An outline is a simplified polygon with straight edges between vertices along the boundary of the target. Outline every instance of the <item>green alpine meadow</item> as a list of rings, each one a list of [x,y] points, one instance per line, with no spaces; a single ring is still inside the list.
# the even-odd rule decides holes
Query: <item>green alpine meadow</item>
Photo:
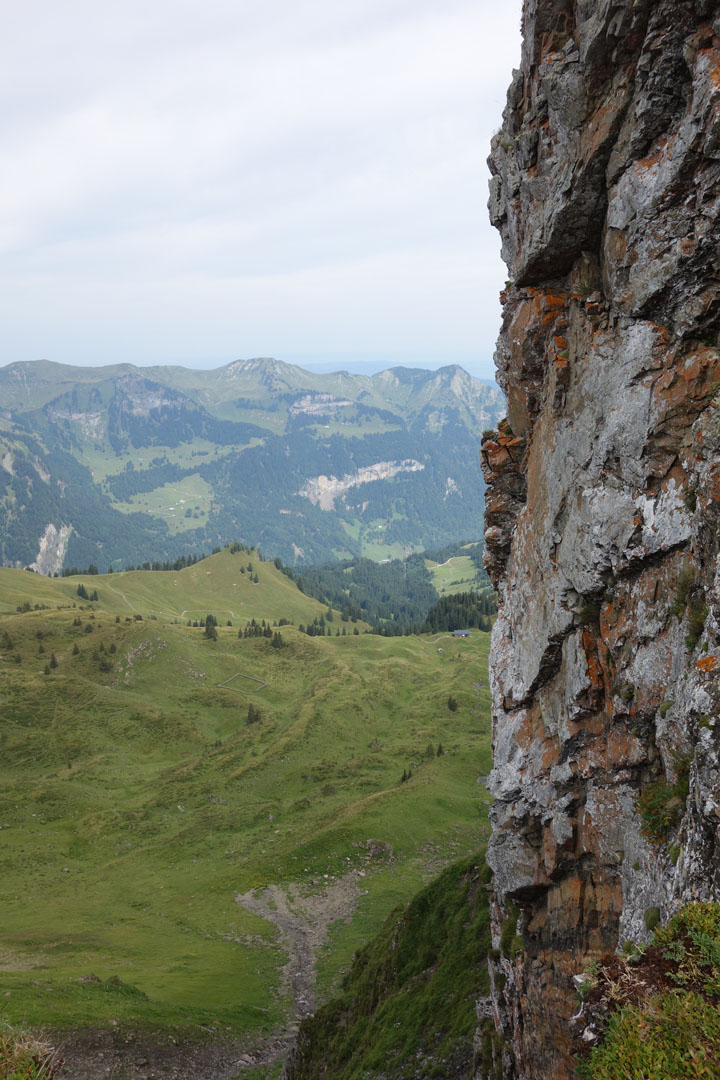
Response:
[[[0,569],[0,740],[3,766],[0,782],[0,1008],[6,1021],[43,1027],[67,1043],[82,1032],[121,1031],[200,1045],[222,1039],[261,1049],[283,1034],[338,988],[357,951],[395,908],[452,861],[475,852],[486,837],[488,799],[483,780],[490,767],[488,634],[476,629],[460,640],[446,632],[389,638],[300,592],[285,573],[237,543],[184,569],[46,578],[24,570]]]

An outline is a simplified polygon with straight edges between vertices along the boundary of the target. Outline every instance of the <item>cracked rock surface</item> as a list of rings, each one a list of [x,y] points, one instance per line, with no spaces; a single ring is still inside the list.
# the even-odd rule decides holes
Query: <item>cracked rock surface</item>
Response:
[[[491,661],[494,708],[493,834],[487,858],[494,872],[494,944],[492,1014],[502,1040],[502,1067],[507,1080],[567,1080],[574,1076],[571,1018],[577,1008],[573,975],[627,939],[646,940],[646,912],[657,907],[663,919],[688,900],[720,898],[720,230],[720,17],[716,3],[692,0],[524,0],[522,65],[513,77],[502,127],[492,142],[490,214],[500,234],[511,281],[502,295],[503,322],[496,353],[498,380],[508,397],[508,419],[482,442],[486,482],[486,564],[500,597]],[[670,823],[654,833],[639,811],[638,799],[665,784]]]

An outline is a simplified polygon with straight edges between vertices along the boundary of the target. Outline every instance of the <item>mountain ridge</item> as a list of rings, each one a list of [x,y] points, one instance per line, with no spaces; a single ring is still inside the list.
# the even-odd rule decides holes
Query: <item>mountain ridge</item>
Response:
[[[54,572],[66,565],[109,565],[166,559],[240,539],[296,565],[359,555],[394,557],[480,533],[481,522],[473,507],[483,484],[477,448],[481,431],[494,424],[505,409],[500,390],[475,379],[456,364],[434,371],[395,367],[373,375],[317,374],[272,358],[250,358],[209,370],[124,364],[107,367],[74,367],[49,361],[17,362],[0,369],[0,517],[0,561],[6,565],[42,565]],[[321,476],[345,485],[338,499],[321,504],[306,497]],[[50,528],[68,538],[54,561],[38,563],[41,542]],[[350,478],[371,478],[359,491]],[[115,539],[121,531],[127,535],[122,551]],[[397,466],[408,461],[418,463],[410,470]]]

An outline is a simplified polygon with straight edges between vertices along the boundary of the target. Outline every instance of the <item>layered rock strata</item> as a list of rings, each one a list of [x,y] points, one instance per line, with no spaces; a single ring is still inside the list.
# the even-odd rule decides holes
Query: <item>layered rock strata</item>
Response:
[[[579,1024],[572,976],[626,939],[647,939],[649,925],[688,900],[720,898],[720,236],[720,17],[717,3],[690,0],[524,0],[522,65],[513,78],[502,128],[492,141],[490,209],[511,279],[502,295],[503,322],[496,354],[499,381],[508,396],[508,420],[482,443],[487,491],[485,559],[500,599],[491,662],[494,709],[493,834],[487,858],[494,872],[494,986],[495,1052],[508,1079],[563,1080],[572,1076]]]

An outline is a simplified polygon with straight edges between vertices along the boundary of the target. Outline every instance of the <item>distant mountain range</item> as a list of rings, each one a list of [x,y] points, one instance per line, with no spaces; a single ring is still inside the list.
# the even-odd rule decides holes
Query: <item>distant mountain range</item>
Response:
[[[312,373],[273,359],[251,359],[208,371],[171,367],[136,368],[132,364],[84,368],[47,362],[15,363],[0,369],[0,562],[12,566],[30,565],[46,575],[69,565],[106,567],[170,558],[238,540],[262,547],[263,552],[297,566],[361,554],[381,559],[481,534],[479,444],[482,429],[495,426],[505,409],[501,392],[453,365],[435,371],[395,368],[370,376]]]

